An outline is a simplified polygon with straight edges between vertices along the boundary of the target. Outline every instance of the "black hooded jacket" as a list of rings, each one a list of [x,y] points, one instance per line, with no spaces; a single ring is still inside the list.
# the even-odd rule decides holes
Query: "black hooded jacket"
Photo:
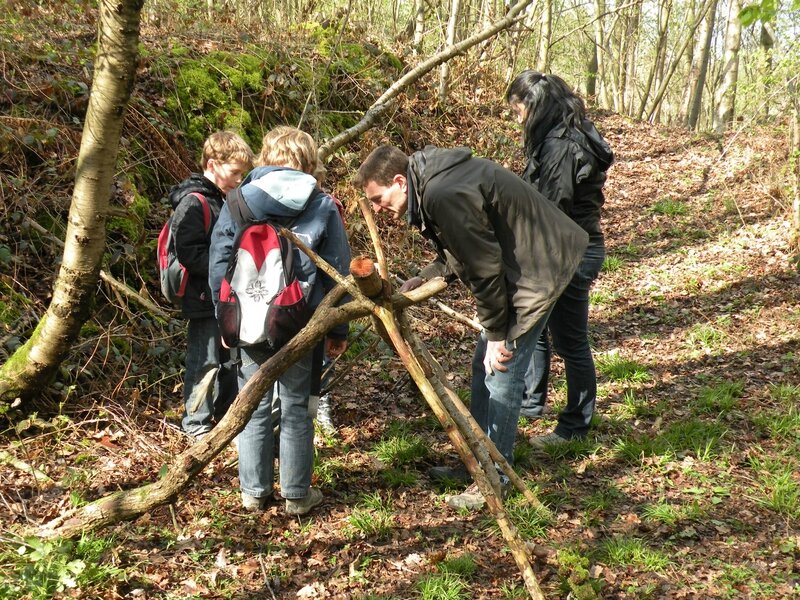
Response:
[[[473,157],[470,148],[442,149],[429,146],[410,157],[408,172],[408,220],[433,242],[441,259],[424,268],[421,275],[427,277],[456,273],[476,298],[478,316],[489,340],[513,340],[529,330],[548,310],[572,278],[588,243],[587,234],[532,187],[510,171],[489,160]]]
[[[189,278],[182,304],[182,313],[185,318],[213,317],[215,313],[208,281],[209,251],[210,235],[224,201],[224,194],[215,184],[201,174],[193,173],[190,177],[173,187],[169,193],[169,198],[174,209],[172,228],[178,260],[189,271]],[[199,193],[205,197],[209,206],[211,219],[208,231],[204,227],[203,208],[194,193]]]
[[[587,232],[591,234],[601,234],[600,211],[604,202],[603,187],[606,180],[606,172],[614,160],[613,152],[590,120],[584,119],[580,130],[561,123],[552,128],[528,158],[528,164],[521,178],[535,186],[543,195],[551,200]]]

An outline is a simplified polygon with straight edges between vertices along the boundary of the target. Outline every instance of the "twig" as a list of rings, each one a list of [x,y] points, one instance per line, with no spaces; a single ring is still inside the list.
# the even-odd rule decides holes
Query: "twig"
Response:
[[[454,319],[471,327],[478,332],[483,331],[480,323],[453,309],[447,305],[433,298],[429,298],[429,302],[438,308],[443,312]],[[406,282],[395,274],[395,278],[401,285]]]
[[[133,299],[145,308],[165,319],[170,319],[171,315],[166,312],[154,303],[132,289],[103,270],[100,270],[99,276],[104,281],[114,290],[128,297]],[[33,229],[45,236],[54,243],[63,249],[65,245],[63,241],[56,237],[50,232],[31,218],[26,216],[23,221]]]

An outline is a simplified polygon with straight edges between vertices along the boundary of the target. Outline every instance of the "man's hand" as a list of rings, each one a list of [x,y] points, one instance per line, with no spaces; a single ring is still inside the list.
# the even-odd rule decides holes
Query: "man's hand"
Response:
[[[487,341],[487,346],[483,364],[487,375],[493,375],[495,370],[506,373],[508,369],[502,363],[506,362],[512,358],[513,352],[506,349],[504,340],[498,341]]]
[[[426,281],[421,277],[416,276],[410,278],[403,283],[399,289],[401,293],[410,291],[415,289],[421,286]]]
[[[336,358],[345,352],[347,348],[347,340],[337,340],[330,338],[326,338],[325,343],[325,354],[330,358]]]

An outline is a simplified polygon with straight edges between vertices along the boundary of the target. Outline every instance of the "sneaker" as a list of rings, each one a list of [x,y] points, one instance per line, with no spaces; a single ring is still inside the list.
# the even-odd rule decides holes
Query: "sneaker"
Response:
[[[242,507],[249,511],[254,512],[263,510],[265,506],[267,501],[267,497],[255,497],[245,493],[241,493]]]
[[[464,464],[460,464],[456,467],[442,466],[436,466],[432,467],[428,470],[428,474],[432,481],[442,483],[448,483],[467,484],[473,479]]]
[[[320,504],[323,500],[323,494],[318,488],[310,487],[306,496],[301,498],[287,499],[286,498],[285,507],[287,514],[300,516],[308,513],[311,509]]]
[[[446,496],[445,501],[448,506],[452,508],[458,509],[477,510],[483,507],[485,503],[485,499],[479,489],[477,484],[473,483],[465,491],[460,494],[451,496]]]
[[[529,440],[530,445],[536,449],[543,449],[550,447],[558,446],[569,443],[570,440],[554,432],[544,435],[531,437]]]

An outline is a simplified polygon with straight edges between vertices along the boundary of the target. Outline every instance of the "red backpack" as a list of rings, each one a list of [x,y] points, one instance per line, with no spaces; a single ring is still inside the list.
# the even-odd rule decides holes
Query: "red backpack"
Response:
[[[303,285],[296,276],[293,263],[294,245],[278,233],[279,225],[263,220],[256,220],[243,198],[240,187],[228,193],[226,203],[239,229],[221,286],[217,308],[217,317],[222,339],[228,347],[264,345],[276,351],[297,334],[309,321],[312,313],[305,296]]]
[[[188,283],[189,275],[186,269],[178,260],[175,247],[175,239],[171,226],[173,217],[170,217],[164,225],[158,237],[157,248],[157,263],[162,294],[171,303],[180,306]],[[199,201],[203,210],[204,228],[207,235],[210,227],[211,217],[210,208],[206,199],[203,195],[197,192],[192,193]]]

